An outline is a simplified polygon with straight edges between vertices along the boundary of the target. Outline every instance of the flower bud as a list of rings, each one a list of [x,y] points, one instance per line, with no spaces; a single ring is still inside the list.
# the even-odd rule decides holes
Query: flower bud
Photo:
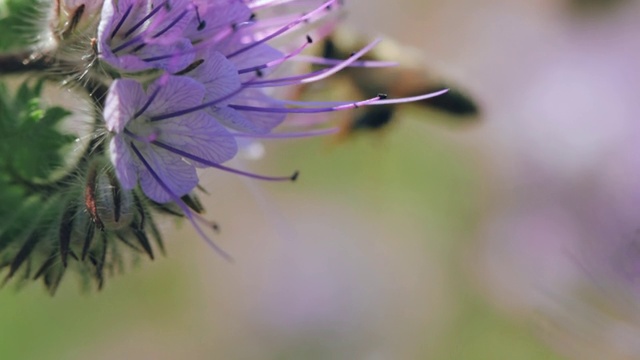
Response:
[[[53,13],[50,23],[54,38],[60,43],[76,36],[82,35],[86,38],[91,38],[97,29],[98,22],[103,3],[103,0],[55,0],[53,7]]]
[[[90,216],[98,228],[102,230],[120,230],[132,223],[134,217],[134,211],[135,205],[133,195],[130,190],[124,190],[120,184],[111,168],[99,168],[97,162],[90,166],[87,176],[84,195],[86,208]]]

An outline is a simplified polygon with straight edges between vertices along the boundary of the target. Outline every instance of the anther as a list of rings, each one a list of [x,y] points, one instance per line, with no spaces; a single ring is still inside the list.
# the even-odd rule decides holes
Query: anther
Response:
[[[196,17],[198,24],[197,30],[199,31],[203,30],[206,26],[206,21],[202,20],[199,13],[199,9],[197,6],[195,7]]]
[[[310,37],[312,36],[306,35],[306,39],[308,44],[309,44],[313,43],[313,39]]]
[[[205,60],[203,59],[198,59],[189,65],[184,69],[174,74],[175,75],[184,75],[194,70],[202,64],[203,64]]]
[[[380,93],[376,96],[380,99],[383,100],[388,98],[388,95],[383,93]]]

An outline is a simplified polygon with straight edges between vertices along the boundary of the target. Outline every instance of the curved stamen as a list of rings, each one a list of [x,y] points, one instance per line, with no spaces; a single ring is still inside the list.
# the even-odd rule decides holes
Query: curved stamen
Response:
[[[232,104],[227,106],[236,110],[243,111],[257,112],[274,113],[318,113],[339,111],[358,108],[364,106],[372,105],[379,101],[386,98],[385,94],[380,94],[373,98],[357,102],[335,106],[310,108],[288,108],[266,107],[258,107]]]
[[[264,64],[248,68],[245,68],[237,71],[240,74],[259,71],[261,70],[279,65],[288,60],[298,55],[307,47],[313,42],[311,37],[307,36],[305,43],[292,52],[280,58]]]
[[[124,34],[124,38],[129,36],[139,28],[148,20],[159,12],[162,8],[166,9],[167,1],[165,1],[162,5],[158,6],[151,11],[151,12],[144,17]]]
[[[130,14],[132,10],[133,6],[133,4],[129,6],[125,12],[125,13],[118,23],[114,29],[111,34],[110,39],[113,39],[119,31]]]
[[[185,10],[168,25],[163,29],[151,37],[153,38],[157,38],[165,33],[169,30],[174,26],[187,15],[188,12],[189,11]]]
[[[365,46],[357,52],[353,54],[346,60],[338,65],[332,67],[327,71],[314,77],[308,78],[302,81],[302,83],[308,83],[318,81],[326,78],[340,71],[348,66],[356,60],[361,57],[374,48],[377,44],[381,42],[381,38],[377,38],[370,43]]]
[[[271,6],[283,5],[289,2],[296,1],[294,0],[257,0],[255,1],[249,1],[247,2],[247,6],[252,9],[258,9]]]
[[[226,56],[228,58],[232,58],[272,39],[288,31],[298,25],[302,23],[311,18],[322,11],[328,8],[338,0],[330,0],[323,4],[319,7],[309,13],[290,23],[284,26],[272,33],[259,40],[239,49],[232,53]]]
[[[131,39],[127,41],[112,49],[112,53],[116,54],[118,52],[124,49],[141,41],[144,41],[142,37],[143,36],[136,36]]]
[[[200,236],[219,254],[228,261],[233,262],[233,258],[210,239],[199,226],[196,221],[197,219],[189,208],[179,196],[174,193],[169,188],[153,169],[134,144],[133,142],[130,142],[130,146],[135,154],[154,179],[181,209],[192,224]]]
[[[333,59],[307,55],[300,55],[290,60],[293,61],[306,62],[311,64],[331,66],[340,64],[345,60],[341,59]],[[355,61],[351,63],[348,67],[358,67],[375,68],[394,67],[399,65],[399,62],[389,61],[363,60],[361,61]]]
[[[300,75],[267,80],[251,81],[243,83],[244,86],[251,87],[267,87],[286,86],[304,83],[308,83],[322,80],[334,74],[347,67],[363,56],[380,42],[382,39],[376,39],[360,50],[338,64],[332,67]]]
[[[142,107],[142,108],[135,113],[133,117],[133,119],[137,118],[144,113],[155,99],[161,89],[162,85],[161,85],[156,88],[147,101]]]
[[[174,153],[190,160],[196,161],[205,165],[229,172],[239,175],[246,176],[251,178],[269,181],[295,181],[298,176],[297,170],[293,175],[278,177],[265,176],[251,173],[227,167],[222,165],[197,156],[184,151],[159,141],[156,140],[151,142],[152,144]]]
[[[445,89],[431,93],[417,96],[400,98],[392,99],[387,99],[381,100],[370,105],[384,105],[404,103],[413,102],[429,99],[446,93],[450,90],[448,89]]]
[[[242,86],[234,91],[220,98],[189,108],[181,110],[171,113],[151,117],[150,120],[152,122],[164,120],[175,117],[185,115],[189,113],[197,111],[208,108],[214,106],[231,98],[235,96],[247,88]]]
[[[262,134],[235,133],[232,133],[233,136],[238,137],[254,138],[265,139],[282,139],[297,138],[312,137],[329,135],[337,133],[341,130],[337,127],[325,129],[314,130],[303,132],[276,133]]]
[[[202,19],[200,15],[198,6],[194,6],[195,9],[196,19],[198,23],[197,31],[202,31],[206,26],[206,21],[202,20]]]
[[[447,93],[450,89],[445,89],[421,95],[416,96],[399,98],[389,99],[382,99],[373,103],[367,104],[371,106],[397,104],[401,103],[414,102],[428,99]],[[347,105],[353,103],[353,101],[332,101],[324,102],[320,101],[316,102],[302,101],[285,100],[281,100],[281,103],[285,105],[300,106],[310,106],[323,107]]]

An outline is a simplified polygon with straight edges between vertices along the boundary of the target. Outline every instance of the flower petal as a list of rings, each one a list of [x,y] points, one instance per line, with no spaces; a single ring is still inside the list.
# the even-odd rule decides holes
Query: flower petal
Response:
[[[142,155],[162,182],[172,191],[175,196],[180,197],[189,193],[198,183],[198,178],[194,166],[184,161],[181,157],[161,148],[153,147],[149,144],[141,144],[136,141],[136,145],[139,149]],[[163,203],[175,200],[157,181],[146,168],[139,167],[140,183],[142,189],[149,198],[157,202]]]
[[[136,162],[132,157],[129,146],[126,142],[123,135],[117,134],[111,140],[109,146],[109,153],[111,161],[114,165],[116,174],[123,188],[129,190],[134,188],[137,183],[137,175]]]
[[[250,19],[252,12],[242,1],[236,0],[195,0],[193,2],[197,8],[201,18],[206,24],[205,28],[200,28],[198,23],[194,23],[184,31],[184,36],[192,40],[193,43],[215,38],[223,28],[233,24],[241,23]]]
[[[161,41],[153,42],[148,42],[146,46],[136,53],[139,58],[146,63],[149,68],[163,69],[171,73],[180,71],[185,68],[194,61],[195,55],[193,52],[193,47],[188,39],[178,39],[170,44],[166,44]],[[127,71],[126,64],[122,63],[121,66]]]
[[[162,123],[160,141],[185,152],[215,163],[222,163],[234,157],[237,152],[237,145],[234,137],[221,125],[212,117],[203,112],[199,112],[173,120],[167,121]],[[192,159],[188,159],[188,161],[199,167],[206,167],[210,165],[200,163]]]
[[[141,85],[137,81],[130,79],[119,79],[114,81],[109,89],[105,102],[104,117],[107,129],[112,132],[121,133],[129,121],[132,120],[138,108],[143,105],[146,97]]]
[[[167,78],[160,78],[147,88],[147,94],[153,94],[159,88],[158,94],[147,110],[145,115],[150,116],[161,115],[193,107],[201,104],[204,96],[205,90],[204,86],[197,81],[191,78],[183,76],[170,76]]]
[[[223,124],[231,128],[244,132],[260,134],[268,133],[275,127],[282,123],[286,117],[286,113],[268,112],[248,112],[238,111],[228,107],[209,108],[210,113]],[[256,89],[247,89],[231,99],[230,102],[246,106],[263,107],[283,107],[280,102],[269,97]]]
[[[203,56],[204,62],[187,75],[197,80],[204,85],[206,90],[204,102],[212,101],[226,96],[238,90],[241,86],[237,68],[221,54],[215,51],[211,51]]]

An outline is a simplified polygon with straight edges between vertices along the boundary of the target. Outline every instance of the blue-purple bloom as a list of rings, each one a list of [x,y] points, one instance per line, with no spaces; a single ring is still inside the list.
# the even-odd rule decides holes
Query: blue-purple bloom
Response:
[[[160,203],[171,201],[190,192],[197,185],[198,180],[195,168],[207,166],[207,163],[222,163],[232,158],[237,152],[236,142],[232,135],[209,115],[203,111],[195,111],[184,115],[157,120],[160,117],[168,115],[184,107],[200,105],[205,93],[204,86],[191,78],[185,77],[168,76],[157,80],[144,91],[141,84],[131,79],[118,79],[112,85],[107,98],[104,114],[108,130],[114,134],[110,144],[110,155],[120,182],[125,189],[133,189],[139,181],[143,191],[151,199]],[[176,149],[193,156],[188,158],[171,150]],[[156,175],[162,179],[162,183],[156,180]],[[144,165],[145,160],[151,167]]]
[[[309,129],[295,133],[268,134],[276,127],[282,124],[289,113],[312,114],[352,109],[363,106],[416,101],[438,95],[445,91],[411,98],[388,100],[383,93],[366,100],[328,103],[283,101],[273,97],[273,88],[293,86],[322,80],[349,66],[371,66],[372,62],[360,62],[360,58],[377,44],[377,40],[343,60],[306,57],[307,61],[324,67],[319,70],[304,74],[284,74],[274,78],[274,70],[302,53],[314,40],[309,36],[284,51],[275,50],[268,42],[289,33],[302,25],[324,19],[341,3],[337,0],[325,1],[303,13],[290,15],[268,14],[260,19],[263,10],[286,11],[293,3],[314,5],[314,1],[216,0],[106,0],[102,10],[97,39],[99,60],[115,80],[111,83],[105,103],[104,114],[107,130],[111,133],[109,151],[116,174],[124,189],[133,189],[139,184],[146,197],[158,203],[175,202],[203,235],[196,223],[200,218],[189,209],[183,198],[199,184],[195,167],[212,167],[255,178],[270,180],[293,180],[298,176],[268,177],[232,169],[222,165],[237,153],[237,137],[289,137],[321,135],[332,131]],[[316,31],[319,38],[328,35],[334,24],[329,21],[329,26]]]
[[[297,170],[283,176],[267,176],[240,170],[226,164],[237,155],[239,148],[258,139],[281,139],[327,135],[338,132],[341,126],[329,124],[330,116],[314,116],[366,106],[402,103],[434,97],[445,91],[407,98],[389,99],[382,93],[360,100],[321,102],[290,100],[287,95],[303,94],[306,84],[321,81],[348,67],[382,67],[395,65],[389,62],[359,60],[381,41],[377,39],[342,59],[313,56],[306,51],[314,41],[329,38],[338,22],[342,0],[52,0],[50,17],[36,47],[19,54],[3,54],[2,73],[48,71],[35,85],[22,84],[15,101],[39,97],[45,80],[59,81],[86,94],[88,103],[94,110],[85,138],[68,167],[57,155],[50,158],[50,169],[61,169],[53,176],[46,176],[47,171],[15,170],[14,165],[33,161],[5,161],[11,193],[25,195],[16,201],[20,220],[0,232],[1,268],[9,267],[8,280],[23,268],[25,278],[41,279],[52,294],[68,267],[90,275],[101,288],[106,275],[130,256],[119,250],[122,246],[154,259],[154,247],[164,253],[162,235],[153,216],[157,212],[186,218],[205,241],[225,258],[231,258],[212,241],[206,230],[218,231],[217,225],[203,216],[205,210],[198,198],[200,168],[212,168],[251,178],[270,181],[292,181],[298,177]],[[58,154],[71,140],[52,126],[68,114],[57,106],[33,113],[30,103],[27,123],[52,135],[39,149],[42,153]],[[22,132],[22,121],[7,120],[10,128],[19,123],[16,133]],[[41,112],[49,125],[34,120]],[[25,112],[16,106],[16,114]],[[287,118],[291,113],[303,116]]]

